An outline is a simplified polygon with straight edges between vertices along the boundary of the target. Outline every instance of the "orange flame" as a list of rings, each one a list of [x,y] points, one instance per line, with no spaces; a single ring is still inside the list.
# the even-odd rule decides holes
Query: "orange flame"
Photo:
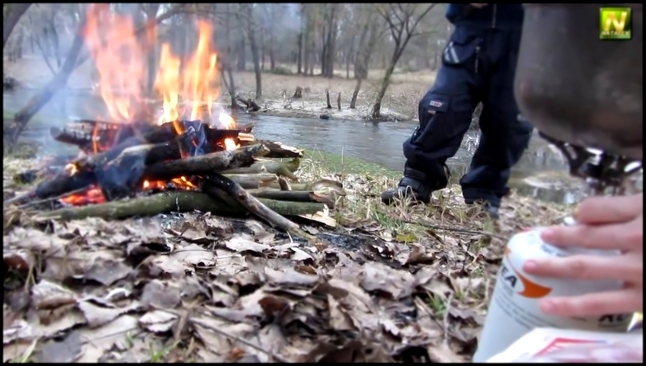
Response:
[[[111,13],[107,4],[91,4],[88,10],[86,27],[84,31],[84,37],[97,70],[99,80],[97,87],[112,119],[116,121],[132,122],[146,98],[145,91],[149,75],[146,54],[155,51],[149,48],[156,38],[155,30],[148,29],[145,34],[137,36],[132,18],[128,16]],[[197,21],[197,28],[199,37],[195,51],[192,55],[184,60],[173,54],[169,43],[161,44],[159,62],[152,86],[162,99],[162,113],[157,123],[172,122],[175,130],[178,134],[183,132],[183,126],[179,121],[183,118],[194,120],[212,117],[213,103],[220,97],[217,64],[217,55],[212,46],[213,28],[205,21]],[[105,198],[99,187],[93,186],[84,192],[70,195],[62,199],[62,202],[74,205],[104,202]],[[170,180],[176,187],[182,189],[196,189],[195,185],[183,176]],[[166,181],[143,181],[142,190],[166,189]],[[232,129],[236,126],[234,118],[221,112],[218,119],[225,128]],[[93,132],[93,148],[96,153],[101,149],[97,140],[100,131],[97,123]],[[224,144],[227,149],[234,149],[238,147],[234,139],[225,139]],[[78,173],[78,166],[69,163],[66,169],[70,175]]]
[[[87,21],[85,31],[85,40],[95,64],[99,78],[98,88],[112,118],[118,121],[122,120],[129,121],[133,119],[137,108],[141,104],[143,86],[146,79],[146,67],[143,47],[139,46],[135,33],[133,22],[130,17],[113,14],[107,11],[107,4],[91,4],[88,11]]]
[[[145,53],[154,51],[147,48],[154,43],[137,36],[131,17],[109,13],[105,4],[93,4],[89,9],[85,37],[99,75],[98,88],[112,118],[116,120],[132,121],[135,115],[136,109],[144,100],[144,88],[148,77]],[[195,52],[183,62],[181,58],[173,54],[169,43],[161,44],[159,62],[153,85],[155,90],[161,97],[163,104],[159,123],[172,122],[177,133],[183,132],[182,125],[178,122],[181,118],[200,119],[211,116],[213,104],[220,96],[217,63],[217,55],[212,46],[213,28],[206,22],[201,20],[197,22],[198,40]],[[145,35],[149,38],[155,39],[154,29]],[[181,108],[184,103],[187,108]]]
[[[225,113],[220,113],[219,116],[219,121],[225,129],[231,129],[235,128],[235,122],[233,118],[229,115]],[[232,138],[228,138],[224,140],[224,142],[226,150],[233,150],[239,147]]]

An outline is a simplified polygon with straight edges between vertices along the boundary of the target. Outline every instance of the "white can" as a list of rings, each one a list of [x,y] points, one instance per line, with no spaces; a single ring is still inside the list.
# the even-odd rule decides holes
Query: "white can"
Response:
[[[622,288],[621,281],[605,280],[567,280],[537,277],[524,273],[522,267],[526,260],[557,256],[564,257],[579,254],[589,254],[603,256],[614,256],[620,254],[616,251],[606,251],[575,248],[559,248],[546,243],[540,239],[540,229],[532,229],[520,233],[511,238],[506,248],[488,311],[484,327],[480,336],[473,362],[485,362],[490,358],[503,351],[534,328],[542,327],[613,332],[625,332],[633,314],[615,314],[589,318],[553,316],[544,314],[539,308],[539,300],[548,297],[578,296],[591,293],[618,290]]]

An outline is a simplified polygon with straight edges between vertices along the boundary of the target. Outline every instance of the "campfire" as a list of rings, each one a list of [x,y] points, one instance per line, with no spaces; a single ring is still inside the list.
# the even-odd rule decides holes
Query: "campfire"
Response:
[[[162,100],[161,108],[152,113],[144,92],[148,71],[146,65],[146,44],[136,38],[131,18],[111,14],[101,5],[92,5],[88,14],[85,38],[98,73],[97,89],[106,105],[110,120],[75,120],[63,128],[53,127],[49,131],[54,140],[79,147],[80,154],[72,158],[58,157],[52,159],[41,169],[24,172],[17,177],[23,183],[39,182],[34,189],[4,202],[22,206],[48,203],[64,207],[48,212],[50,216],[71,219],[93,216],[115,219],[168,212],[198,210],[230,215],[250,212],[285,230],[304,235],[296,225],[282,216],[315,215],[334,205],[335,196],[344,195],[341,183],[324,180],[310,184],[299,183],[294,173],[298,168],[304,151],[275,142],[256,140],[252,133],[253,126],[239,126],[229,114],[215,107],[219,94],[218,60],[210,39],[213,30],[207,22],[197,22],[199,36],[194,54],[185,59],[175,56],[168,44],[162,44],[158,68],[154,80],[154,91]],[[271,158],[292,158],[288,162]]]

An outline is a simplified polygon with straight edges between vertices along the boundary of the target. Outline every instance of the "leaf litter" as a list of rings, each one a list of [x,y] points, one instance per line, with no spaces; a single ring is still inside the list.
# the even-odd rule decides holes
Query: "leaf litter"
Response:
[[[335,230],[310,222],[303,229],[326,240],[330,246],[314,246],[276,231],[256,220],[239,221],[200,213],[180,214],[171,219],[149,218],[107,222],[96,218],[63,222],[13,215],[8,223],[5,209],[4,241],[5,299],[3,306],[3,361],[100,362],[469,362],[475,349],[506,237],[523,227],[546,223],[546,215],[538,216],[537,211],[550,212],[552,222],[563,210],[512,196],[506,205],[515,212],[493,224],[477,215],[450,208],[463,206],[453,188],[439,192],[430,208],[383,208],[373,196],[387,182],[361,176],[344,175],[329,178],[342,180],[349,194],[336,208],[344,214],[334,216],[338,224]],[[472,230],[449,230],[467,222]]]

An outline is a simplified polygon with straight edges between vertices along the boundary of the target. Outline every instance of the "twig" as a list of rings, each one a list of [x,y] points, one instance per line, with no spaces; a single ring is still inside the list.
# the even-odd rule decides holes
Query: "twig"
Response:
[[[84,192],[89,188],[86,187],[82,187],[84,188],[77,189],[57,196],[43,199],[29,202],[24,204],[17,207],[18,209],[22,209],[33,206],[46,203],[52,202],[71,195]]]
[[[203,322],[199,321],[199,319],[191,319],[192,322],[195,322],[217,333],[233,340],[233,341],[241,343],[247,346],[265,354],[277,362],[284,363],[292,363],[286,359],[281,356],[277,355],[270,351],[266,350],[259,346],[251,342],[230,333],[224,330],[209,326]]]
[[[313,243],[318,240],[300,229],[299,225],[280,215],[269,208],[250,194],[236,182],[217,172],[213,172],[210,176],[205,177],[203,191],[211,196],[208,186],[214,187],[220,189],[252,213],[270,224],[287,232],[301,237]]]

